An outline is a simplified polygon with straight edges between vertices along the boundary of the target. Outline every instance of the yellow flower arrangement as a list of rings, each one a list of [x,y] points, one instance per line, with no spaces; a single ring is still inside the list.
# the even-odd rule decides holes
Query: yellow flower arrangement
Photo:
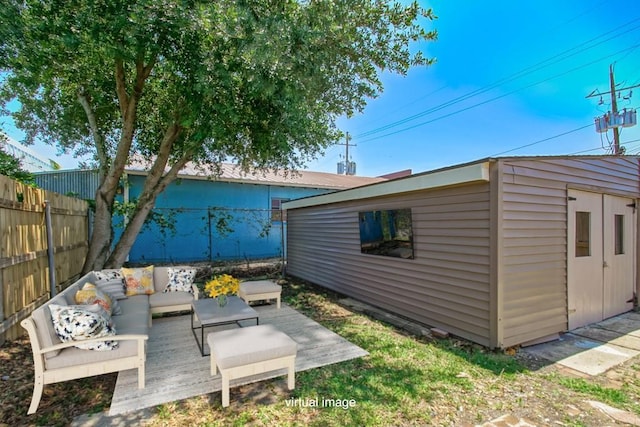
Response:
[[[227,274],[222,274],[224,275],[216,276],[211,280],[205,283],[205,291],[210,297],[215,298],[221,295],[232,295],[237,294],[239,287],[240,281],[232,276]]]

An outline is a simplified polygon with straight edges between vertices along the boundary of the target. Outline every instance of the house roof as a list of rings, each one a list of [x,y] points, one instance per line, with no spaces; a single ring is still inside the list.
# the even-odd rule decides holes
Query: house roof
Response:
[[[303,171],[290,172],[267,170],[257,170],[247,173],[242,171],[240,167],[229,163],[222,163],[217,171],[215,166],[201,167],[188,163],[178,174],[178,178],[208,180],[220,182],[228,182],[258,184],[267,184],[285,186],[342,190],[387,181],[381,177],[367,177],[343,175],[321,172]],[[127,166],[126,173],[133,175],[145,175],[150,167],[149,163],[138,161]]]

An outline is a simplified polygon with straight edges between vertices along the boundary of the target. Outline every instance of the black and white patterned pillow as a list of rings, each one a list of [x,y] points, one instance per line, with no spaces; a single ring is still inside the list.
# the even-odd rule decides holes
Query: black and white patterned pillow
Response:
[[[126,299],[124,280],[120,270],[110,269],[109,270],[95,271],[93,272],[96,279],[96,286],[101,290],[110,294],[114,299]]]
[[[94,304],[83,306],[79,305],[63,306],[55,304],[49,304],[49,307],[55,332],[62,342],[80,342],[87,339],[107,337],[116,335],[115,329],[105,312],[98,304]],[[99,342],[83,344],[79,343],[74,346],[81,349],[101,351],[113,350],[118,347],[118,342],[110,340]]]
[[[163,292],[177,292],[179,291],[193,293],[192,285],[196,274],[196,269],[184,268],[173,268],[169,267],[167,270],[168,274],[168,282]]]

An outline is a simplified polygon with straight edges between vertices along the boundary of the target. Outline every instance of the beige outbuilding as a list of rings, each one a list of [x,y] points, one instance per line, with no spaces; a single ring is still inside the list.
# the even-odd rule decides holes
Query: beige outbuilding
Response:
[[[637,207],[640,196],[640,158],[636,156],[546,156],[491,158],[329,194],[290,201],[282,205],[287,212],[287,273],[428,325],[492,348],[502,348],[550,339],[563,332],[634,309],[639,285],[637,270],[639,252]]]

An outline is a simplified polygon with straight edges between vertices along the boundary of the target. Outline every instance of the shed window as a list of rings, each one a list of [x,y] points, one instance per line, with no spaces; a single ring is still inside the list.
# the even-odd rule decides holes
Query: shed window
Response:
[[[590,240],[590,212],[581,212],[576,212],[575,252],[576,257],[586,257],[591,255]]]
[[[409,259],[414,259],[413,245],[411,209],[400,209],[398,210],[384,210],[359,212],[359,226],[361,246],[361,252],[367,254],[388,256]]]
[[[277,222],[286,221],[286,211],[282,211],[281,208],[282,203],[291,200],[284,198],[271,198],[271,222]]]
[[[624,242],[624,215],[615,215],[614,225],[615,251],[615,255],[621,255],[625,253]]]

